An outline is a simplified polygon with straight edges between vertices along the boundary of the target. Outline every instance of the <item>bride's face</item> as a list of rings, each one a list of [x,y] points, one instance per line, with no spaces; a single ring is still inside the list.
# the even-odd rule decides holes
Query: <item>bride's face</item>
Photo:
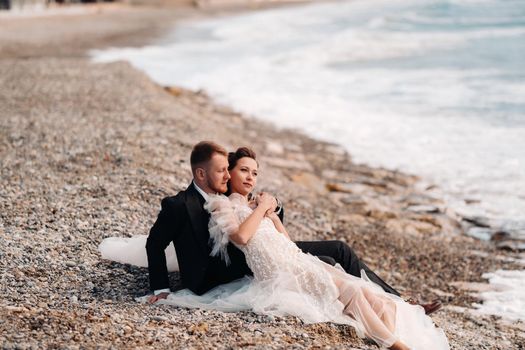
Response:
[[[258,167],[257,163],[254,159],[247,157],[243,157],[238,160],[236,165],[230,172],[230,188],[233,193],[238,193],[244,196],[248,195],[254,188],[256,184],[257,180]]]

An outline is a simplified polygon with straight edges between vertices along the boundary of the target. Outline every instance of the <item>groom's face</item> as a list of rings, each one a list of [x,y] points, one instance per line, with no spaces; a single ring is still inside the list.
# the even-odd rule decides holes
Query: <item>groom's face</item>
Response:
[[[228,165],[229,165],[227,157],[221,154],[215,153],[210,160],[207,165],[206,170],[206,178],[207,186],[212,192],[221,193],[225,193],[227,190],[227,184],[230,177],[228,170]]]

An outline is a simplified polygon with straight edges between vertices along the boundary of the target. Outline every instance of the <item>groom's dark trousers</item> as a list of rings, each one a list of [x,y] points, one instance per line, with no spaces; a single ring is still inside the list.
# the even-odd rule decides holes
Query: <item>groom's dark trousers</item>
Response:
[[[248,267],[243,253],[232,244],[228,245],[228,252],[231,262],[228,266],[218,257],[210,257],[211,248],[209,244],[210,236],[208,230],[209,214],[203,207],[205,201],[192,184],[187,189],[172,197],[167,197],[162,200],[162,207],[157,219],[150,232],[146,245],[150,283],[151,290],[156,290],[169,288],[169,281],[165,253],[166,248],[173,240],[179,265],[180,275],[183,285],[195,293],[200,295],[221,284],[227,283],[244,276],[252,274]],[[348,245],[340,241],[321,241],[305,242],[297,241],[297,246],[306,253],[318,256],[321,260],[333,264],[338,263],[349,273],[357,277],[361,277],[361,270],[364,270],[368,278],[383,288],[386,292],[398,295],[400,294],[387,284],[368,268],[356,255]]]

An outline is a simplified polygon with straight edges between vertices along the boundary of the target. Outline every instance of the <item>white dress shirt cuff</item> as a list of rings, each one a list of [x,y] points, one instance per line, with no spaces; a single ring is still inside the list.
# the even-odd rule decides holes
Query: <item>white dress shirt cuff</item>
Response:
[[[276,197],[277,206],[275,211],[278,216],[282,210],[282,202],[277,198]]]
[[[169,288],[164,288],[166,289],[162,289],[156,290],[154,291],[154,295],[159,295],[161,293],[169,293],[171,292]]]

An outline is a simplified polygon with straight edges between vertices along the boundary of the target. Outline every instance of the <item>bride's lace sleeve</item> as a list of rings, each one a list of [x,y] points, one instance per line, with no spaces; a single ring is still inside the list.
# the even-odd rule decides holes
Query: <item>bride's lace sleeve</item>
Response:
[[[203,207],[211,214],[208,226],[210,235],[210,243],[212,246],[211,256],[215,256],[220,255],[227,265],[231,263],[227,252],[227,248],[229,241],[229,236],[237,231],[240,225],[239,219],[235,213],[231,201],[226,197],[222,195],[211,195]]]

